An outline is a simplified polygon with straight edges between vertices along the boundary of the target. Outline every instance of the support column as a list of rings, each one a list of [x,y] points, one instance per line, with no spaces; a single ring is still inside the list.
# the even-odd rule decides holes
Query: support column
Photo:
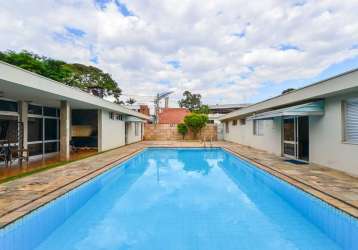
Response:
[[[19,140],[19,144],[20,148],[22,147],[25,149],[29,148],[28,147],[28,103],[24,101],[20,101],[18,104],[19,110],[19,121],[22,122],[23,129],[22,134],[22,138],[23,136],[21,143]]]
[[[97,132],[98,130],[97,134],[97,138],[98,142],[97,141],[98,152],[101,152],[103,150],[102,137],[103,132],[102,123],[102,115],[103,117],[102,112],[103,112],[100,108],[97,113],[97,119],[98,123]]]
[[[60,114],[60,159],[63,160],[70,160],[70,132],[71,134],[70,127],[70,106],[68,102],[69,101],[61,101]]]
[[[28,157],[28,151],[25,150],[28,148],[28,103],[24,101],[19,101],[18,104],[19,112],[19,116],[18,133],[18,162],[19,166],[22,166],[23,161],[24,157]]]

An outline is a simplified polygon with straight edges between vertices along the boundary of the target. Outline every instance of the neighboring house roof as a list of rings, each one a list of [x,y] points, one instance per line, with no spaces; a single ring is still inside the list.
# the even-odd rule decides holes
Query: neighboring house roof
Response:
[[[112,102],[92,95],[77,88],[72,87],[37,74],[7,63],[0,61],[0,90],[7,98],[20,99],[36,103],[39,102],[45,105],[55,106],[59,106],[59,101],[64,100],[68,101],[73,108],[83,109],[98,108],[129,115],[148,120],[150,117],[146,115],[136,112],[125,107]]]
[[[238,109],[243,108],[249,106],[249,104],[216,104],[214,105],[208,105],[208,107],[210,110],[213,109]]]
[[[159,124],[178,124],[183,122],[184,121],[184,117],[190,113],[191,112],[187,109],[183,108],[163,108],[159,114]]]
[[[324,98],[330,96],[343,93],[347,93],[353,91],[358,91],[358,68],[350,71],[335,76],[312,84],[299,89],[295,90],[289,92],[266,100],[253,104],[246,107],[232,112],[220,117],[221,121],[234,118],[240,117],[244,117],[252,114],[256,112],[261,112],[305,102],[316,99]]]

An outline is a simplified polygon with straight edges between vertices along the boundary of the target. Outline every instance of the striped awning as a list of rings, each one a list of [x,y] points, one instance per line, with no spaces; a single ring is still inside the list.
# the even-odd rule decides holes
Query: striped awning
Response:
[[[256,114],[248,118],[248,119],[259,120],[267,120],[272,119],[276,117],[299,116],[319,116],[324,115],[324,101],[315,101],[317,102],[312,102],[280,109],[261,113]]]

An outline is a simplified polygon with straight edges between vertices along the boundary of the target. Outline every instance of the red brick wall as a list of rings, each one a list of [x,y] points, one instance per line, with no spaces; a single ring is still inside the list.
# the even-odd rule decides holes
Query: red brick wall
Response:
[[[176,125],[164,124],[145,124],[144,129],[144,140],[182,140],[182,136],[177,132],[177,128]],[[206,127],[202,129],[201,134],[198,134],[197,137],[198,140],[202,139],[205,137],[207,141],[211,138],[214,140],[217,140],[217,129],[216,125],[212,124],[207,124],[207,126]],[[185,140],[192,140],[195,138],[190,130],[189,133],[185,136]]]

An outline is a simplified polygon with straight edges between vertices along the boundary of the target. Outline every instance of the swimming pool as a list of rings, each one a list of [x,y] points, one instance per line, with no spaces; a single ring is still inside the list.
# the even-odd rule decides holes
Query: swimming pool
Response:
[[[51,250],[60,249],[93,249],[176,249],[180,250],[191,249],[252,249],[358,249],[358,221],[351,217],[279,179],[270,175],[247,162],[221,149],[197,149],[155,148],[145,150],[129,160],[84,184],[5,228],[0,230],[0,250],[25,249]]]

